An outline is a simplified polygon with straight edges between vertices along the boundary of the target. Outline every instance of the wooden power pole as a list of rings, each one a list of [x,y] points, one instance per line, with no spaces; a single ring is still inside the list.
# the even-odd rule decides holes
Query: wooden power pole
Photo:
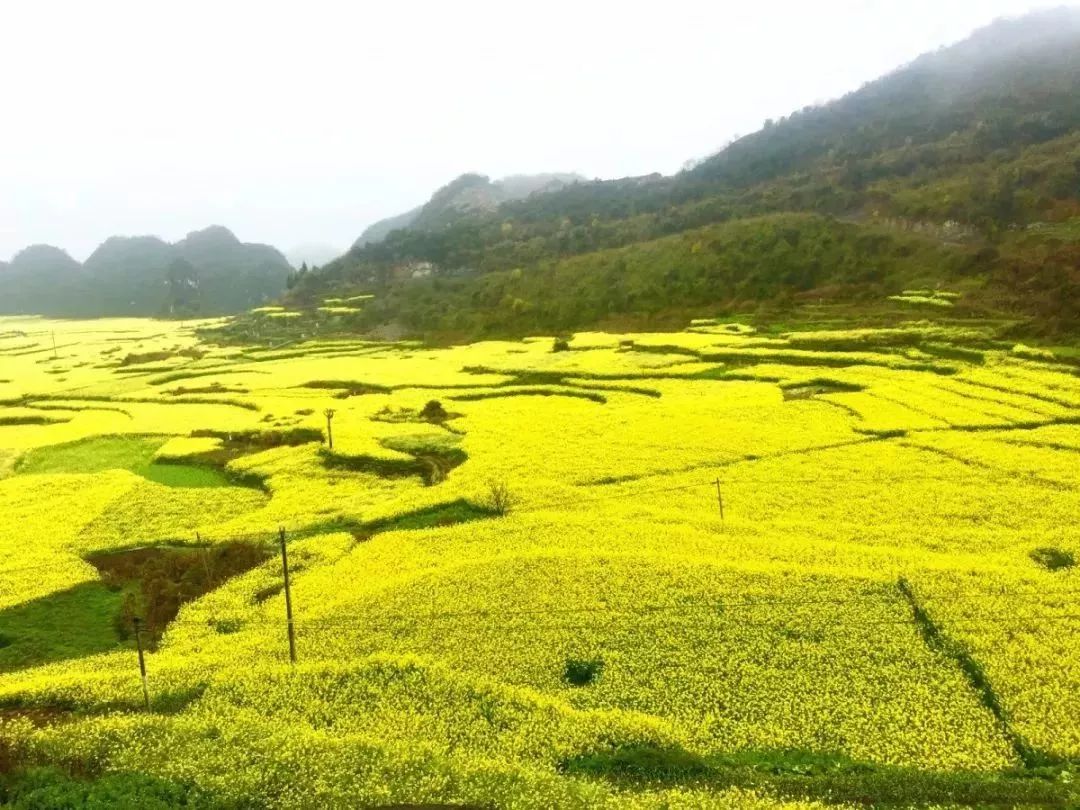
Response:
[[[142,639],[142,619],[136,616],[133,620],[135,637],[137,648],[139,666],[143,692],[145,709],[150,712],[150,700],[148,688],[147,674]]]
[[[327,408],[324,412],[326,418],[327,426],[328,450],[333,450],[332,420],[335,414],[335,410],[331,408]]]
[[[290,662],[296,664],[296,656],[295,633],[291,599],[290,583],[286,539],[286,533],[284,527],[279,527],[279,536],[283,570],[285,599]]]

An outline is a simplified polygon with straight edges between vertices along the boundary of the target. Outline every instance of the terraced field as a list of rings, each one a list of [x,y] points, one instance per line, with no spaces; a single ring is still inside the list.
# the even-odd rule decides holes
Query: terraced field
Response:
[[[9,800],[33,807],[35,792],[68,779],[73,795],[120,795],[193,806],[341,807],[428,803],[507,807],[759,807],[891,804],[1075,806],[1080,800],[1080,568],[1080,374],[1054,356],[996,341],[988,329],[917,323],[898,328],[760,335],[747,327],[700,320],[679,334],[576,334],[564,347],[549,337],[436,349],[414,344],[319,340],[262,348],[203,344],[191,325],[135,320],[71,322],[0,318],[0,760]],[[290,662],[278,528],[288,544],[297,662]],[[131,620],[144,619],[149,710],[145,705]]]

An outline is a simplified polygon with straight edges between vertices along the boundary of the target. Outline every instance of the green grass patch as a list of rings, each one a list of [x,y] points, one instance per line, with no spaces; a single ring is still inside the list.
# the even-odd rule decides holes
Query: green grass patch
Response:
[[[0,804],[13,810],[44,810],[48,808],[139,808],[143,810],[165,810],[182,807],[192,810],[210,810],[223,807],[202,789],[190,784],[170,781],[140,772],[102,773],[90,778],[70,774],[56,767],[29,767],[0,777]]]
[[[224,471],[213,467],[154,462],[154,454],[169,438],[160,436],[99,436],[59,445],[34,449],[23,456],[16,464],[18,474],[58,474],[67,473],[90,474],[113,470],[126,470],[163,485],[173,487],[219,487],[231,485],[231,481]]]

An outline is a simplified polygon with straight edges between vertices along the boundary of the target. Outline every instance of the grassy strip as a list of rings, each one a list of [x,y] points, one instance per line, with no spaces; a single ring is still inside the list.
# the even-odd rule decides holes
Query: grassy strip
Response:
[[[961,380],[949,381],[949,386],[938,385],[928,386],[937,391],[950,396],[954,396],[971,403],[988,403],[1002,407],[1021,411],[1027,414],[1046,418],[1050,418],[1045,408],[1040,409],[1032,403],[1025,403],[1021,405],[1011,403],[989,394],[977,393],[969,390],[965,390],[961,384],[965,382]],[[1021,392],[1012,392],[1018,398],[1027,396]],[[990,414],[985,414],[989,417],[998,419]]]
[[[914,621],[928,648],[952,659],[961,670],[984,706],[995,716],[1004,737],[1027,768],[1037,768],[1060,764],[1059,760],[1035,749],[1015,730],[1007,713],[981,665],[970,653],[964,645],[947,636],[919,602],[909,581],[902,577],[897,582],[897,588],[911,607]]]
[[[260,406],[256,403],[242,400],[208,397],[204,398],[186,397],[178,397],[170,399],[160,399],[148,397],[132,397],[82,394],[74,397],[63,394],[35,394],[26,396],[20,401],[27,404],[40,401],[125,403],[167,405],[187,404],[210,405],[220,405],[240,408],[253,411],[260,411]]]
[[[175,365],[159,365],[141,366],[132,366],[128,367],[122,366],[108,366],[110,365],[99,366],[102,368],[111,368],[113,373],[130,375],[132,376],[147,375],[162,372],[167,372],[178,367]]]
[[[130,419],[132,416],[130,412],[121,408],[106,406],[85,406],[59,405],[47,404],[38,402],[32,406],[34,410],[49,411],[57,411],[80,412],[85,411],[108,412],[113,412],[122,414]]]
[[[1069,425],[1080,424],[1080,416],[1072,416],[1038,421],[1034,420],[1028,421],[1011,422],[1006,424],[985,424],[951,425],[944,427],[923,428],[913,429],[911,433],[956,431],[961,432],[1003,432],[1036,430],[1040,428],[1061,425]]]
[[[270,372],[259,370],[235,369],[232,364],[223,364],[217,366],[185,371],[177,371],[151,378],[147,381],[150,385],[157,386],[182,380],[210,376],[250,373],[257,374],[266,374]]]
[[[523,370],[496,370],[481,366],[463,367],[463,373],[509,377],[503,381],[481,385],[469,383],[440,385],[436,384],[410,383],[387,386],[356,381],[342,381],[318,380],[307,383],[300,387],[335,389],[343,392],[342,397],[372,393],[387,393],[404,389],[464,390],[483,388],[513,388],[549,385],[557,385],[587,391],[618,391],[658,398],[662,396],[660,392],[649,388],[628,385],[592,386],[582,384],[576,380],[609,380],[632,379],[627,377],[592,375],[582,373]]]
[[[43,346],[39,348],[15,352],[7,352],[5,356],[13,357],[17,357],[50,352],[73,347],[80,345],[77,343],[72,343],[68,344],[62,344],[55,347],[55,349],[50,345]]]
[[[723,469],[743,464],[798,455],[807,455],[814,453],[892,439],[902,434],[890,431],[884,431],[877,433],[866,431],[859,438],[832,443],[780,451],[764,454],[749,454],[717,461],[703,461],[677,468],[658,469],[643,473],[637,473],[618,476],[610,476],[579,482],[586,486],[603,486],[631,482],[689,472],[701,469]]]
[[[986,360],[985,353],[976,349],[966,348],[944,343],[921,343],[918,348],[924,353],[944,359],[965,362],[976,365],[984,365]]]
[[[490,508],[476,505],[464,499],[458,499],[453,501],[432,506],[364,524],[364,529],[371,534],[393,531],[426,529],[454,525],[498,516],[498,512]]]
[[[510,389],[503,390],[485,391],[466,394],[453,395],[447,398],[457,401],[469,401],[520,396],[557,396],[583,399],[603,404],[607,402],[606,397],[591,390],[574,389],[562,390],[547,388],[520,388]]]
[[[1014,395],[1038,400],[1072,409],[1080,407],[1080,401],[1069,400],[1039,392],[1026,391],[1012,388],[1004,385],[998,385],[982,381],[966,379],[958,381],[962,384]]]
[[[630,789],[661,785],[718,790],[734,787],[759,790],[786,798],[818,800],[829,803],[901,807],[934,806],[1014,807],[1018,806],[1075,807],[1080,795],[1075,786],[1050,771],[1036,775],[1020,769],[993,773],[967,772],[938,772],[855,761],[841,755],[804,751],[752,751],[704,757],[677,747],[636,746],[620,746],[567,759],[560,763],[560,770],[566,774],[611,780]]]
[[[239,456],[277,447],[286,446],[292,447],[310,443],[323,442],[325,437],[321,429],[298,427],[285,430],[259,430],[225,431],[210,429],[198,429],[189,434],[194,438],[215,438],[221,440],[228,454],[225,460],[230,460]]]
[[[522,384],[519,380],[528,380],[550,384],[572,385],[571,380],[623,381],[692,381],[696,380],[741,381],[773,383],[780,383],[782,378],[771,375],[760,375],[742,372],[733,372],[723,366],[718,366],[693,372],[655,373],[607,373],[566,371],[560,372],[525,370],[520,369],[502,370],[484,366],[466,366],[461,370],[465,373],[480,375],[489,374],[493,375],[512,376],[512,380],[483,387],[496,387]],[[633,393],[644,393],[653,389],[641,389]]]
[[[407,460],[382,458],[366,454],[354,455],[341,454],[325,449],[320,451],[324,466],[330,469],[341,469],[372,474],[385,478],[401,478],[415,475],[420,477],[428,487],[444,481],[451,470],[463,464],[469,458],[464,451],[457,448],[429,448],[431,449],[400,450],[411,454],[413,458]]]
[[[270,349],[264,350],[266,354],[256,354],[249,352],[243,353],[243,360],[253,362],[267,362],[317,356],[331,357],[338,356],[361,356],[400,347],[386,344],[358,344],[353,346],[331,347],[308,349],[301,349],[279,352]],[[414,348],[414,346],[408,346],[404,348]]]
[[[379,384],[356,381],[334,380],[313,380],[298,386],[302,388],[339,391],[342,398],[350,396],[357,396],[365,394],[384,394],[389,393],[393,390],[391,387]]]
[[[57,424],[72,421],[69,419],[64,419],[60,418],[36,415],[24,415],[22,416],[0,416],[0,427],[11,426],[25,426]]]
[[[719,362],[734,367],[757,365],[765,363],[795,366],[818,366],[830,368],[845,368],[863,366],[887,368],[894,370],[928,372],[944,376],[950,376],[958,373],[959,369],[952,366],[915,362],[890,362],[883,360],[877,361],[867,358],[848,358],[824,355],[804,355],[781,351],[774,351],[753,355],[738,351],[713,351],[707,353],[703,352],[699,355],[705,362]]]
[[[816,393],[844,393],[857,392],[865,390],[865,386],[861,384],[824,377],[818,377],[805,381],[786,382],[779,385],[782,390],[814,389]]]

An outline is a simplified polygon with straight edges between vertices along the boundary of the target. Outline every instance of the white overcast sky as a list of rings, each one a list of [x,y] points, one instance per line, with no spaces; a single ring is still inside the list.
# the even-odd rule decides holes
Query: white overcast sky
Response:
[[[229,1],[0,0],[0,259],[38,241],[62,246],[80,261],[109,234],[156,234],[172,241],[210,223],[227,225],[244,241],[264,241],[283,248],[316,241],[344,248],[371,222],[423,202],[435,188],[467,170],[492,175],[573,170],[593,178],[676,171],[683,163],[794,109],[831,98],[993,20],[1044,5],[1028,0],[808,0],[600,2],[589,0],[409,2]]]

